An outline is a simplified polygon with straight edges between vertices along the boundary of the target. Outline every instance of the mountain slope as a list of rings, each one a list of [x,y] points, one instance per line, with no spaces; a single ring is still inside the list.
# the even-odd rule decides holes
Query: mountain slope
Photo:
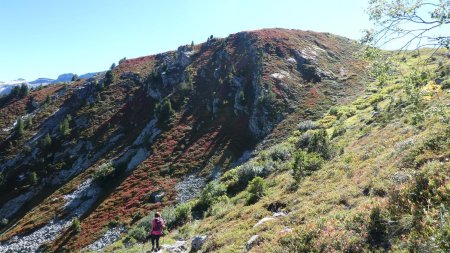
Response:
[[[167,207],[161,210],[172,232],[165,239],[165,249],[176,248],[197,249],[203,252],[443,252],[449,252],[450,204],[450,182],[449,178],[450,158],[450,60],[448,50],[437,51],[424,49],[418,52],[409,52],[405,54],[384,53],[391,56],[385,73],[379,73],[367,84],[365,93],[355,100],[332,108],[314,121],[303,120],[296,124],[296,129],[288,131],[286,139],[273,140],[271,145],[260,143],[248,161],[228,171],[224,175],[208,184],[197,198],[174,209]],[[139,221],[117,242],[107,248],[105,252],[136,252],[149,245],[138,244],[130,247],[130,241],[139,240],[138,231],[147,227],[154,214],[150,214]]]
[[[308,118],[317,119],[333,105],[349,101],[364,92],[364,63],[352,56],[360,47],[353,41],[329,34],[279,29],[267,29],[234,34],[224,39],[209,38],[207,42],[199,45],[182,46],[176,51],[124,61],[114,69],[90,79],[78,81],[68,86],[56,85],[32,92],[26,97],[10,101],[1,107],[0,166],[3,193],[0,199],[0,218],[6,219],[0,240],[12,247],[22,247],[26,243],[14,243],[9,239],[15,235],[30,235],[20,240],[34,240],[27,248],[34,249],[46,241],[56,240],[47,246],[54,250],[84,248],[98,238],[112,220],[126,225],[132,224],[149,211],[194,197],[182,190],[187,175],[195,175],[201,187],[207,181],[218,176],[234,166],[237,159],[267,138],[266,145],[274,140],[287,137],[293,122]],[[76,216],[81,220],[80,234],[66,228]],[[20,117],[26,122],[23,130],[15,122]],[[38,238],[41,232],[46,230],[49,238]],[[164,196],[162,202],[154,200],[157,194]]]

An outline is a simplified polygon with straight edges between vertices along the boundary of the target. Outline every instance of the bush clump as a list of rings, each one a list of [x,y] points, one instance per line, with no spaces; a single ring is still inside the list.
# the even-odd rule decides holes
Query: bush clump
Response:
[[[196,207],[201,210],[205,210],[209,208],[211,206],[219,201],[220,197],[226,195],[226,188],[223,184],[216,182],[218,181],[213,181],[209,183],[208,183],[205,188],[202,192],[198,201]]]
[[[143,242],[147,239],[146,238],[147,233],[144,227],[138,226],[133,228],[129,231],[129,235],[133,238],[138,241]],[[150,229],[150,228],[151,227],[147,228]]]
[[[297,129],[302,132],[305,132],[309,130],[314,130],[318,128],[319,128],[319,124],[311,120],[301,121],[297,126]],[[335,114],[331,114],[331,108],[330,110],[330,114],[333,115]],[[336,116],[337,114],[337,109],[336,111]]]
[[[115,171],[115,169],[111,162],[109,162],[104,164],[103,164],[97,168],[98,169],[94,172],[93,179],[95,181],[102,185],[104,185],[113,175]]]
[[[308,153],[302,150],[300,150],[294,154],[294,160],[292,164],[292,172],[294,179],[298,182],[304,177],[309,175],[314,171],[320,170],[323,164],[323,160],[321,156],[315,153]]]
[[[309,131],[305,133],[302,135],[297,143],[297,147],[301,149],[303,149],[310,153],[315,153],[319,154],[322,158],[327,159],[331,158],[331,145],[330,145],[328,136],[325,129],[321,129],[319,130]]]
[[[76,233],[80,233],[81,231],[81,227],[80,222],[78,218],[75,218],[72,222],[71,228],[73,232],[74,231]]]
[[[257,202],[259,200],[266,195],[267,189],[267,185],[264,179],[260,177],[254,177],[256,178],[252,179],[247,188],[247,190],[249,194],[247,198],[247,204],[253,204]]]

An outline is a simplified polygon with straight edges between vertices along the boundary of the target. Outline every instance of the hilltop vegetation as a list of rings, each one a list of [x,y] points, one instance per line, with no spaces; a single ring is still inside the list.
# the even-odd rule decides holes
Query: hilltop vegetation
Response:
[[[333,107],[316,121],[306,120],[298,122],[297,128],[283,140],[254,151],[250,161],[228,171],[220,178],[210,182],[197,199],[179,206],[174,210],[185,210],[182,217],[171,216],[171,209],[164,208],[163,212],[170,222],[171,232],[166,240],[170,242],[177,240],[188,240],[196,235],[208,236],[201,252],[241,252],[249,249],[253,252],[380,252],[388,251],[401,252],[448,252],[450,237],[450,189],[448,169],[450,165],[450,95],[448,83],[450,79],[449,54],[448,50],[420,50],[405,54],[383,53],[383,62],[388,62],[383,71],[379,71],[379,65],[373,64],[370,72],[374,79],[367,85],[365,94],[349,103]],[[122,240],[108,248],[117,252],[132,252],[136,248],[125,249]],[[134,238],[132,234],[124,240]]]

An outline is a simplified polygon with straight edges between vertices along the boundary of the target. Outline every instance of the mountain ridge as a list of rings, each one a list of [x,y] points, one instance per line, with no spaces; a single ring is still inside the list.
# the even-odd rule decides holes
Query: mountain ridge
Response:
[[[63,224],[50,247],[54,249],[80,249],[87,246],[100,236],[103,229],[115,216],[126,225],[136,221],[137,214],[176,203],[178,185],[190,174],[207,181],[214,177],[212,171],[221,174],[229,170],[242,154],[274,139],[286,137],[282,122],[297,122],[301,119],[317,118],[331,106],[344,102],[362,93],[364,89],[362,71],[366,64],[352,55],[360,46],[351,40],[329,34],[280,29],[265,29],[234,34],[222,39],[212,37],[202,44],[181,46],[177,50],[155,55],[125,60],[114,69],[87,80],[76,81],[68,86],[56,85],[31,92],[29,96],[15,100],[2,107],[0,148],[2,155],[0,170],[6,177],[5,194],[1,198],[0,216],[8,219],[8,230],[2,234],[1,241],[5,242],[14,235],[33,234],[38,228],[51,226],[50,221]],[[20,137],[11,125],[19,117],[32,118],[33,122]],[[81,234],[75,234],[63,229],[73,217],[81,218]],[[149,194],[161,191],[164,197],[162,204],[153,201]],[[37,106],[24,114],[29,103],[33,103]],[[73,197],[68,197],[75,192],[81,192]]]

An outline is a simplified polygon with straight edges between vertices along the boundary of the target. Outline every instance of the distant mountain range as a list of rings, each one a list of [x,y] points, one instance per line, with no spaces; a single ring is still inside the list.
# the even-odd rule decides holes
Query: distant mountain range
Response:
[[[75,74],[71,73],[67,73],[59,75],[57,79],[45,78],[39,78],[33,81],[28,82],[28,81],[22,78],[20,78],[16,80],[8,81],[6,82],[0,81],[0,96],[3,95],[9,94],[14,87],[15,86],[20,85],[23,83],[25,83],[31,88],[52,84],[63,82],[70,82]],[[79,76],[79,78],[85,79],[90,78],[94,76],[100,72],[93,72],[91,73],[87,73]]]

